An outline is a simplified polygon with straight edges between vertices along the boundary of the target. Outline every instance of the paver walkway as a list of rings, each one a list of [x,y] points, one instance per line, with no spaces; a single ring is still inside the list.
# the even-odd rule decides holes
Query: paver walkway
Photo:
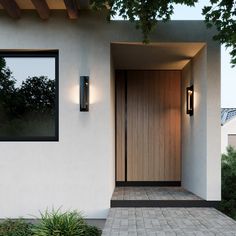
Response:
[[[220,236],[236,236],[236,222],[230,218],[213,208],[111,208],[103,232],[102,236],[158,236],[156,235],[165,236],[184,236],[188,235],[205,236],[211,236],[215,235]]]
[[[113,194],[112,199],[113,200],[202,200],[201,198],[188,191],[181,187],[116,187]]]

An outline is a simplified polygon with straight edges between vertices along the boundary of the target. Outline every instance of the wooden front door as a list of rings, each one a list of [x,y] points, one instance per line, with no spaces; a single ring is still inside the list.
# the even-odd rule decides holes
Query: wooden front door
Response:
[[[180,143],[181,129],[180,113],[181,105],[181,71],[117,71],[116,74],[116,181],[181,181],[181,176],[180,172],[181,166],[181,141]]]

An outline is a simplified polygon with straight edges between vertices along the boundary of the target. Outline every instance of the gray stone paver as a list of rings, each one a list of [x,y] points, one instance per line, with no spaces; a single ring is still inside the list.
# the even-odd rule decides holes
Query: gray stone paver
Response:
[[[112,197],[112,200],[202,200],[201,198],[188,191],[181,187],[116,187]]]
[[[214,208],[111,208],[103,232],[102,236],[134,236],[132,235],[141,236],[173,236],[194,236],[192,235],[201,236],[236,236],[236,222]]]

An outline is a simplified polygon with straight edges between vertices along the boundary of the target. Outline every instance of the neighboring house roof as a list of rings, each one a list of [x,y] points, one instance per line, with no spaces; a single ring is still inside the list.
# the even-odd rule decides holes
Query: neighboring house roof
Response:
[[[236,116],[236,108],[222,108],[221,111],[221,125],[223,125],[234,117]]]

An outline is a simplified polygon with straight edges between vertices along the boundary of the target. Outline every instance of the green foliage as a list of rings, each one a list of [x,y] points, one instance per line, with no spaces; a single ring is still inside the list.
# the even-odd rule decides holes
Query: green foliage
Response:
[[[0,58],[0,71],[0,104],[3,108],[7,116],[8,120],[19,118],[25,114],[30,112],[45,113],[49,113],[53,114],[55,106],[55,81],[51,80],[44,76],[36,77],[29,77],[24,81],[23,81],[21,86],[18,88],[15,87],[15,79],[11,75],[11,71],[6,66],[4,58]]]
[[[41,77],[30,77],[23,81],[21,86],[19,90],[19,96],[21,96],[24,100],[25,108],[27,112],[32,111],[44,113],[44,112],[48,112],[53,113],[55,105],[55,92],[56,94],[55,87],[55,81],[51,80],[44,76],[39,76]]]
[[[168,21],[171,17],[174,12],[174,4],[180,4],[189,6],[193,6],[200,0],[176,0],[166,1],[144,0],[91,0],[90,2],[94,10],[108,10],[108,20],[113,16],[117,15],[122,17],[123,19],[128,20],[135,23],[137,28],[142,30],[143,36],[143,41],[147,43],[150,34],[156,26],[159,20]],[[236,64],[236,0],[210,0],[211,4],[210,6],[205,6],[202,13],[205,17],[206,25],[209,27],[216,26],[218,33],[214,37],[214,39],[219,41],[224,44],[231,49],[230,53],[232,60],[231,59],[232,66]]]
[[[33,235],[38,236],[74,236],[81,235],[82,233],[81,225],[85,224],[83,219],[79,213],[75,212],[68,212],[62,213],[58,210],[56,211],[54,210],[51,212],[46,211],[43,215],[43,213],[41,213],[41,222],[33,228]]]
[[[2,115],[1,117],[3,120],[6,119],[5,114],[3,111],[4,108],[7,108],[8,111],[10,111],[13,105],[12,104],[15,98],[14,94],[16,93],[15,85],[16,81],[15,80],[11,75],[12,74],[10,70],[6,66],[6,62],[4,58],[0,57],[0,110]]]
[[[99,230],[97,228],[90,226],[88,226],[82,217],[79,213],[74,211],[72,212],[62,212],[59,210],[52,210],[52,212],[50,212],[46,211],[45,213],[41,214],[41,219],[39,224],[35,226],[32,230],[34,236],[97,236],[101,235]]]
[[[55,131],[55,105],[56,89],[55,80],[52,80],[44,76],[36,77],[29,77],[24,81],[22,83],[20,87],[16,87],[16,80],[12,77],[12,73],[6,65],[6,62],[4,58],[0,56],[0,130],[0,134],[7,137],[12,136],[12,137],[27,136],[51,136]]]
[[[83,227],[83,236],[100,236],[102,234],[101,229],[100,231],[97,227],[93,226],[92,226],[85,224]]]
[[[174,12],[174,8],[173,4],[183,4],[189,6],[194,6],[198,0],[174,0],[170,1],[140,0],[91,0],[92,7],[96,10],[101,10],[108,9],[108,19],[113,16],[117,14],[122,17],[126,20],[130,20],[131,22],[135,22],[137,28],[142,30],[143,35],[144,39],[144,42],[148,42],[148,36],[153,30],[157,24],[158,20],[168,21]]]
[[[14,86],[16,81],[15,80],[11,75],[12,74],[9,68],[6,67],[6,62],[4,58],[0,57],[0,89],[3,90],[1,91],[6,93],[4,94],[1,93],[1,96],[3,96],[7,94],[7,93],[11,93],[14,92]]]
[[[222,157],[222,200],[219,209],[226,214],[236,220],[236,150],[232,147],[230,145],[227,149],[227,154],[223,154]]]
[[[7,219],[9,220],[6,220],[1,223],[0,224],[0,236],[32,236],[32,232],[31,231],[32,225],[20,219],[18,220],[13,220]]]
[[[236,64],[236,1],[234,0],[210,0],[211,4],[210,6],[206,6],[204,7],[202,12],[205,16],[205,20],[208,27],[216,26],[218,32],[214,37],[214,39],[220,41],[221,43],[227,45],[225,46],[231,49],[230,54],[232,59],[231,62],[234,67]]]
[[[41,215],[42,220],[40,218],[39,223],[34,225],[26,222],[22,219],[13,220],[9,219],[3,221],[0,225],[0,236],[100,236],[102,231],[93,226],[88,225],[79,213],[74,211],[72,212],[63,212],[63,213],[58,210],[52,210],[52,212],[47,211]]]

